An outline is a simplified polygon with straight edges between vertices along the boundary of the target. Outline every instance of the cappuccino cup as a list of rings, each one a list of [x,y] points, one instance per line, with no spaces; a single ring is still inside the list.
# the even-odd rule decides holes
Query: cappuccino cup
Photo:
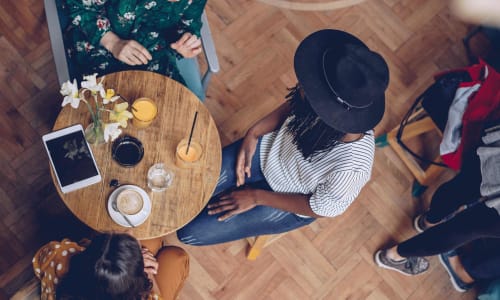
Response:
[[[117,195],[117,207],[120,212],[127,215],[133,215],[137,214],[142,210],[143,206],[143,199],[141,195],[137,191],[130,189],[126,189],[122,191]]]

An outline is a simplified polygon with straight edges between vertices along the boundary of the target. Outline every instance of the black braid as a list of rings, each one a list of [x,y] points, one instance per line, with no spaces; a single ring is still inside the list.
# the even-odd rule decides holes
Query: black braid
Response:
[[[305,97],[303,98],[300,93],[300,87],[298,84],[294,87],[289,89],[289,93],[285,98],[290,102],[292,119],[286,126],[294,138],[293,142],[301,152],[304,158],[310,161],[316,158],[319,154],[328,152],[341,142],[346,133],[334,129],[325,124],[317,115],[313,110]]]

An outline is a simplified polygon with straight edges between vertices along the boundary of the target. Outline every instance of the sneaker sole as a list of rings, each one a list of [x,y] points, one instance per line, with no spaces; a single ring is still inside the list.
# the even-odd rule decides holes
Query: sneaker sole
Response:
[[[442,265],[448,274],[451,282],[455,290],[462,293],[466,292],[467,290],[460,287],[456,282],[452,273],[450,272],[452,272],[448,267],[445,261],[443,260],[442,255],[438,255],[439,260]]]
[[[419,233],[421,233],[425,231],[419,226],[418,221],[421,217],[423,215],[419,215],[413,219],[413,226],[415,230]]]
[[[382,251],[383,250],[379,250],[375,253],[374,258],[376,265],[385,269],[396,271],[401,274],[405,275],[406,276],[417,276],[415,275],[409,274],[402,271],[396,268],[390,267],[382,263],[382,262],[379,258],[380,254]]]

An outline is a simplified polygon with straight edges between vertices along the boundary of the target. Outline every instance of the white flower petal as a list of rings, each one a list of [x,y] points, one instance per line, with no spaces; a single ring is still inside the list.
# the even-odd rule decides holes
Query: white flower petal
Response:
[[[105,76],[102,77],[100,82],[98,84],[97,81],[97,73],[92,74],[94,75],[88,75],[83,77],[84,81],[83,80],[81,84],[82,88],[85,88],[89,90],[94,94],[98,93],[102,96],[105,95],[105,91],[103,86],[102,84],[104,77]]]
[[[105,142],[108,142],[109,140],[113,141],[123,132],[121,131],[123,130],[119,129],[120,123],[109,123],[104,125],[104,138]]]

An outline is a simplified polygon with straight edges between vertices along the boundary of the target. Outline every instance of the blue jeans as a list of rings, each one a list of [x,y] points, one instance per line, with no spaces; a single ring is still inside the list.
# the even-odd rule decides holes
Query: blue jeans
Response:
[[[275,234],[289,231],[309,224],[315,220],[314,218],[305,218],[289,212],[267,206],[256,206],[255,208],[222,221],[216,219],[221,215],[209,215],[207,207],[192,221],[176,232],[180,241],[186,244],[195,245],[209,245],[227,242],[249,237],[268,234]],[[209,203],[219,201],[218,195],[236,188],[236,175],[235,168],[237,155],[241,145],[242,139],[222,149],[222,164],[220,176],[214,194]],[[259,139],[256,151],[252,159],[251,172],[251,177],[245,179],[245,184],[255,188],[272,191],[265,179],[260,167],[260,146],[261,140]]]

